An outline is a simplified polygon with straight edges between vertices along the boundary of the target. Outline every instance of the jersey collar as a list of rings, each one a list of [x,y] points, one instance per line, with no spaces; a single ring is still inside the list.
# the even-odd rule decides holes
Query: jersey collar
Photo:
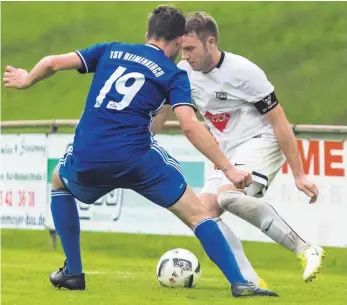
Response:
[[[208,74],[213,73],[211,74],[216,73],[217,69],[219,69],[221,66],[224,60],[225,56],[225,52],[221,50],[220,49],[221,55],[221,56],[217,64],[213,69],[206,73],[202,72],[202,73],[207,75]]]
[[[146,43],[148,44],[144,44],[149,47],[150,47],[159,51],[163,51],[161,48],[156,45],[151,43]]]
[[[220,49],[221,53],[221,57],[219,61],[216,66],[217,69],[218,67],[218,70],[221,66],[224,60],[225,56],[225,52],[221,50]]]

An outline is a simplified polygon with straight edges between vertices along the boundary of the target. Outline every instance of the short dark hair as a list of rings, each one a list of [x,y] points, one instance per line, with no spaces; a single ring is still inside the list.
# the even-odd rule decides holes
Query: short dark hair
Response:
[[[175,7],[170,5],[158,5],[149,16],[148,21],[148,38],[162,39],[167,41],[171,41],[179,37],[184,35],[185,31],[185,18],[183,14]]]
[[[219,33],[217,24],[213,17],[208,14],[204,12],[193,12],[186,15],[186,34],[189,34],[193,33],[197,35],[200,39],[204,41],[208,36],[212,36],[213,37],[218,41]]]

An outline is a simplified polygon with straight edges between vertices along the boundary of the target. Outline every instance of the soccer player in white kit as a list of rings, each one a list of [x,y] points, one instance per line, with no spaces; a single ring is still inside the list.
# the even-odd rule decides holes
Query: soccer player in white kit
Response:
[[[206,183],[201,192],[200,199],[204,205],[208,205],[234,252],[241,271],[248,280],[266,288],[266,284],[256,273],[244,253],[240,240],[230,228],[219,218],[225,210],[241,218],[257,227],[269,237],[291,251],[295,252],[302,262],[304,268],[303,281],[310,282],[317,276],[325,251],[319,246],[306,243],[276,212],[267,202],[261,199],[286,159],[290,166],[298,189],[310,197],[310,203],[317,201],[318,189],[304,174],[295,138],[285,114],[276,97],[274,87],[260,68],[246,58],[218,50],[218,27],[214,19],[204,12],[188,13],[186,27],[186,34],[183,39],[182,50],[182,60],[177,66],[187,71],[191,85],[193,100],[211,132],[218,142],[223,152],[235,166],[252,173],[253,183],[248,187],[241,186],[236,187],[230,183],[221,170],[216,170]],[[164,110],[153,126],[154,130],[163,123],[165,115]]]

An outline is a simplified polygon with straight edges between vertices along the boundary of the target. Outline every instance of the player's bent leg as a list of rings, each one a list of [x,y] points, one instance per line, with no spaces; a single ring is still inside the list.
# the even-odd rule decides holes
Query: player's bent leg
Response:
[[[145,156],[139,160],[132,171],[126,176],[127,180],[132,182],[132,189],[158,205],[168,209],[179,217],[186,225],[192,229],[210,258],[217,265],[227,278],[232,285],[233,295],[237,296],[248,295],[246,296],[269,294],[273,295],[275,293],[260,288],[247,282],[242,275],[236,262],[235,257],[232,251],[215,221],[211,217],[207,208],[202,205],[198,198],[187,184],[183,175],[183,172],[178,162],[158,145],[155,142],[152,147]]]
[[[247,281],[254,283],[263,288],[268,288],[268,287],[265,281],[259,277],[246,256],[244,252],[242,244],[240,240],[232,230],[220,217],[224,211],[218,204],[217,197],[218,196],[214,194],[204,193],[200,194],[199,198],[202,204],[207,207],[210,214],[215,220],[227,241],[229,245],[232,249],[241,272]]]
[[[209,177],[202,190],[200,197],[200,201],[206,206],[211,214],[215,219],[219,227],[227,241],[229,245],[233,250],[238,264],[242,273],[248,281],[252,282],[263,288],[267,288],[267,285],[265,281],[259,277],[251,265],[244,253],[242,245],[239,239],[231,229],[220,217],[225,210],[220,207],[218,203],[217,198],[218,191],[222,185],[226,185],[230,188],[237,190],[230,182],[231,181],[227,180],[222,172],[217,170],[213,175]]]
[[[246,195],[227,186],[223,186],[220,190],[218,197],[218,202],[221,207],[248,222],[261,230],[265,234],[272,239],[289,250],[295,252],[302,261],[305,268],[303,279],[306,281],[310,281],[315,278],[321,266],[324,255],[324,252],[322,248],[318,246],[311,246],[304,241],[278,214],[273,207],[263,200]],[[258,183],[254,182],[253,191],[252,195],[256,195],[263,186]]]
[[[83,272],[82,274],[82,265],[80,249],[80,223],[75,198],[71,195],[62,182],[59,176],[59,166],[53,172],[52,180],[51,203],[51,211],[56,231],[59,236],[67,259],[66,260],[63,267],[50,275],[50,280],[53,286],[59,288],[66,288],[72,290],[85,290],[85,277]]]
[[[64,184],[63,184],[59,175],[59,166],[56,166],[52,174],[52,184],[51,189],[56,191],[61,190],[66,190],[66,188]]]
[[[258,287],[251,283],[248,283],[241,273],[232,250],[228,244],[223,234],[220,230],[215,220],[210,217],[207,207],[202,205],[198,198],[188,186],[187,188],[177,203],[168,208],[172,212],[177,216],[194,231],[195,234],[200,241],[205,251],[210,258],[221,270],[229,281],[232,286],[232,294],[234,297],[249,296],[277,296],[277,294],[269,290]]]
[[[246,195],[243,193],[235,190],[226,186],[222,187],[218,196],[218,202],[220,206],[226,210],[250,223],[258,228],[273,240],[294,252],[299,252],[303,248],[307,247],[306,242],[302,240],[276,212],[266,201]]]
[[[261,278],[257,273],[248,259],[244,251],[241,241],[238,237],[226,223],[220,218],[215,218],[216,221],[219,227],[226,239],[229,245],[232,249],[236,258],[236,260],[241,271],[241,272],[248,281],[253,283],[262,288],[268,288],[268,286],[264,279]]]
[[[191,189],[188,185],[186,189],[178,201],[169,207],[167,208],[172,212],[186,224],[190,229],[194,230],[195,226],[201,221],[208,218],[212,218],[209,213],[207,208],[203,207],[193,191]]]
[[[218,203],[216,194],[202,193],[199,197],[200,202],[207,208],[209,215],[213,218],[218,218],[224,213],[224,209],[221,208]]]
[[[306,282],[310,282],[315,279],[322,265],[323,260],[325,255],[325,252],[323,248],[317,245],[310,245],[306,242],[306,246],[299,248],[295,251],[297,256],[300,260],[301,265],[304,271],[303,276],[303,280]],[[259,190],[259,184],[255,183],[247,188],[247,194],[251,196],[256,197],[263,193]],[[299,239],[302,240],[302,238]]]
[[[300,260],[301,265],[304,270],[303,277],[304,282],[310,282],[315,279],[322,265],[323,260],[325,255],[325,252],[323,248],[317,245],[310,245],[306,242],[306,246],[299,248],[295,251],[297,256]],[[257,183],[253,183],[250,187],[247,188],[247,194],[253,197],[262,196],[262,192],[259,190],[261,186]],[[301,241],[303,239],[299,237]]]

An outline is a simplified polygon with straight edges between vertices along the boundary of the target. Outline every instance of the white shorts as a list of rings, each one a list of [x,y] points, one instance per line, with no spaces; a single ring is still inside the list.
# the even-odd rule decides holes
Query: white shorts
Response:
[[[263,185],[262,194],[258,194],[262,197],[278,172],[282,167],[285,161],[285,157],[276,139],[264,136],[259,137],[253,138],[237,146],[228,152],[228,155],[230,162],[238,168],[252,173],[252,177],[253,181]],[[201,191],[201,194],[205,193],[212,194],[217,194],[220,187],[231,183],[224,175],[222,171],[216,170],[207,180]]]

